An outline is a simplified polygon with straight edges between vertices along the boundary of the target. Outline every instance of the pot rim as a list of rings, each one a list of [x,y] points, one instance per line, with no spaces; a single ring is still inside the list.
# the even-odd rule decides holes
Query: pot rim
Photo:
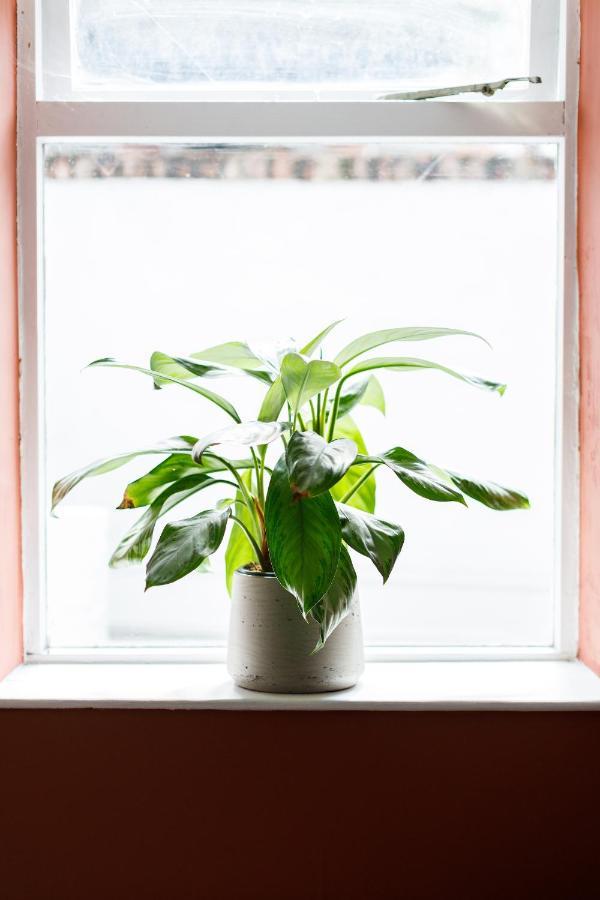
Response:
[[[277,577],[274,572],[267,572],[259,571],[247,570],[245,566],[241,566],[235,570],[235,575],[238,575],[246,577],[256,577],[263,578],[276,579]]]

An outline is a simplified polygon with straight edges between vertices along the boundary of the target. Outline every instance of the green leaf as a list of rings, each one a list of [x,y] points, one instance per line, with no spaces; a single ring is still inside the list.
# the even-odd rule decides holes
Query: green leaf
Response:
[[[357,461],[374,463],[378,462],[382,463],[392,470],[403,483],[414,492],[427,499],[440,502],[455,501],[465,504],[463,495],[446,481],[424,461],[402,447],[396,447],[384,453],[367,457],[358,457]]]
[[[260,421],[276,421],[286,401],[286,394],[281,376],[278,376],[273,382],[269,390],[263,400],[258,417]],[[310,357],[329,333],[343,320],[339,320],[331,324],[305,345],[300,351],[302,355]]]
[[[441,337],[461,335],[474,337],[488,343],[484,338],[477,334],[467,331],[447,328],[425,327],[406,327],[387,329],[368,333],[356,339],[344,347],[337,355],[334,361],[338,366],[342,367],[360,355],[385,344],[398,341],[423,341]]]
[[[199,491],[220,482],[205,474],[199,474],[186,477],[166,488],[150,505],[143,514],[125,534],[122,538],[109,561],[109,566],[115,568],[140,562],[149,551],[157,519],[178,504]]]
[[[231,511],[228,507],[224,510],[206,510],[190,518],[168,524],[163,531],[146,569],[146,590],[154,586],[169,584],[180,579],[197,568],[220,546]]]
[[[272,378],[263,360],[253,352],[246,342],[233,341],[214,346],[191,354],[192,359],[215,363],[231,368],[241,370],[250,375],[268,383],[272,382]]]
[[[345,382],[340,393],[340,399],[338,411],[338,417],[341,418],[351,412],[359,404],[371,406],[377,409],[383,414],[385,414],[385,400],[381,386],[378,380],[374,376],[370,376],[360,380],[349,380]],[[330,404],[334,403],[332,398]]]
[[[199,440],[194,446],[192,453],[192,457],[195,462],[200,463],[203,454],[207,448],[214,445],[227,443],[242,444],[248,446],[256,446],[268,444],[280,437],[285,430],[289,427],[288,423],[274,422],[249,421],[224,428],[216,431]]]
[[[471,385],[503,395],[506,389],[506,385],[477,377],[463,374],[437,363],[422,359],[406,357],[383,357],[365,360],[353,367],[348,376],[376,369],[388,369],[396,371],[438,370]]]
[[[165,486],[189,475],[202,473],[207,474],[224,471],[227,467],[220,461],[210,457],[205,457],[201,466],[194,462],[190,454],[181,454],[177,453],[168,457],[147,473],[127,485],[119,509],[139,508],[150,504],[160,493]],[[250,468],[254,465],[253,460],[231,460],[236,469],[245,469]]]
[[[269,422],[277,420],[285,403],[286,399],[285,391],[281,377],[277,377],[268,390],[263,400],[258,417],[259,421],[264,422]]]
[[[285,456],[282,456],[274,469],[267,495],[265,514],[268,545],[273,568],[280,583],[300,601],[305,615],[309,612],[325,593],[333,580],[339,559],[341,540],[341,527],[333,499],[327,491],[314,498],[295,499],[290,486]]]
[[[374,513],[376,501],[376,482],[374,474],[364,482],[352,496],[348,502],[351,506],[361,509],[369,513]],[[342,500],[371,466],[369,464],[363,465],[353,464],[344,477],[331,488],[331,494],[337,500]],[[347,438],[353,441],[356,445],[360,454],[367,456],[367,449],[361,433],[353,419],[349,415],[336,421],[335,438]]]
[[[357,455],[357,446],[353,441],[345,438],[328,443],[316,433],[309,431],[305,432],[295,432],[290,439],[286,452],[288,471],[293,494],[297,497],[313,497],[329,489],[343,477]]]
[[[515,490],[506,488],[492,482],[481,482],[453,472],[448,472],[450,479],[464,494],[492,509],[500,511],[519,509],[528,509],[531,505],[526,495]]]
[[[323,360],[313,360],[307,363],[298,353],[288,353],[284,358],[281,365],[281,376],[286,396],[292,410],[292,415],[294,419],[308,401],[317,394],[339,380],[341,372],[337,366],[330,362]]]
[[[237,522],[233,522],[225,555],[226,584],[229,595],[232,596],[233,578],[236,569],[255,561],[255,554],[251,544],[244,530]],[[250,512],[243,502],[242,494],[239,490],[236,495],[235,515],[242,520],[247,527],[252,531],[254,524]],[[250,473],[246,473],[243,477],[247,488],[250,489]]]
[[[190,454],[172,454],[144,475],[128,484],[124,492],[123,498],[118,508],[123,509],[137,508],[149,505],[161,492],[165,486],[189,475],[202,473],[203,469],[193,462]]]
[[[226,374],[227,370],[211,364],[202,364],[192,359],[172,356],[156,350],[150,357],[150,370],[181,380],[188,380],[193,378],[221,374]],[[154,382],[156,388],[172,383],[166,378],[155,377]]]
[[[82,468],[72,472],[55,483],[52,493],[52,510],[83,480],[88,477],[93,477],[110,472],[126,464],[139,456],[157,454],[170,454],[174,451],[186,451],[191,455],[191,449],[197,438],[185,436],[179,436],[160,443],[153,447],[129,452],[113,457],[97,460]]]
[[[143,367],[121,363],[109,358],[105,358],[91,362],[88,367],[95,367],[99,366],[126,369],[151,376],[155,381],[157,377],[170,383],[178,384],[204,397],[217,405],[237,422],[241,421],[240,417],[233,405],[222,396],[208,390],[200,385],[178,378],[157,372]]]
[[[360,512],[345,504],[338,503],[337,506],[340,517],[343,540],[355,551],[369,558],[374,564],[382,576],[384,584],[387,580],[402,549],[405,537],[403,529],[399,526],[382,520],[366,513]]]
[[[342,543],[341,547],[338,566],[331,586],[323,597],[312,610],[311,614],[320,627],[320,638],[313,652],[320,650],[337,626],[349,612],[356,587],[357,577],[350,556],[346,548]]]
[[[373,375],[368,378],[366,390],[361,400],[361,405],[370,406],[376,409],[384,415],[386,414],[386,406],[384,393],[381,385],[378,379]]]
[[[335,321],[329,325],[307,343],[300,351],[301,354],[305,356],[310,357],[332,330],[344,320],[342,319]]]

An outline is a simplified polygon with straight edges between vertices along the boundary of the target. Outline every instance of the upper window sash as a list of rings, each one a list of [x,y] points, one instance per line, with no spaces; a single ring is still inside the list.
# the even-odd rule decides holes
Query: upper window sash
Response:
[[[152,85],[143,82],[132,91],[127,83],[118,86],[81,84],[77,75],[75,30],[73,21],[75,0],[21,0],[24,11],[35,7],[36,28],[36,96],[38,100],[139,102],[176,101],[253,102],[271,100],[286,102],[330,102],[375,101],[379,91],[372,85],[358,81],[348,85],[289,83],[257,85],[250,80],[235,84],[212,82],[208,88],[176,84]],[[532,86],[521,85],[498,93],[491,101],[473,95],[468,99],[473,103],[512,103],[560,100],[565,98],[563,36],[569,6],[577,0],[530,0],[528,64],[528,71],[489,72],[490,79],[521,75],[541,75],[543,84]],[[432,87],[431,80],[439,87],[449,86],[448,80],[440,75],[432,75],[421,84],[417,79],[409,88]],[[407,89],[406,85],[390,84],[389,90]]]

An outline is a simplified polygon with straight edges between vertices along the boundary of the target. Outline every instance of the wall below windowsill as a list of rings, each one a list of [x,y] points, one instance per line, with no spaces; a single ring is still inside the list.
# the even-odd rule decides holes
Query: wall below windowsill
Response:
[[[419,710],[600,710],[600,678],[577,661],[508,661],[504,662],[389,662],[369,663],[359,684],[351,689],[335,693],[304,695],[282,695],[253,692],[234,687],[223,664],[155,663],[32,663],[19,666],[0,685],[0,708],[20,707],[61,708],[187,708],[191,709],[337,711],[364,710],[384,711]]]

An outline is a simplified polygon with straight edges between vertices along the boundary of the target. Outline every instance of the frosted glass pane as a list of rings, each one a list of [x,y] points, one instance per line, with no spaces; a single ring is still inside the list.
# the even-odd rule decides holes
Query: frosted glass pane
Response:
[[[528,74],[530,0],[373,0],[367,4],[357,0],[149,0],[71,0],[73,75],[76,88],[126,88],[130,90],[166,87],[218,89],[227,86],[307,87],[383,89],[478,81]]]
[[[303,342],[335,318],[346,318],[324,347],[329,357],[360,331],[396,325],[440,325],[474,330],[489,337],[495,352],[465,337],[411,346],[412,353],[509,384],[505,397],[490,396],[435,373],[380,376],[388,397],[387,417],[365,407],[356,412],[373,452],[399,444],[440,465],[526,490],[533,502],[530,512],[494,513],[482,507],[429,503],[411,493],[386,471],[379,477],[379,515],[404,525],[406,545],[385,589],[366,560],[357,560],[367,641],[382,644],[546,645],[552,641],[557,220],[556,147],[550,144],[410,144],[350,141],[344,144],[152,145],[46,145],[44,193],[47,483],[89,460],[180,433],[203,434],[225,423],[222,414],[198,397],[177,388],[155,392],[144,377],[123,371],[81,370],[90,360],[107,355],[144,365],[153,349],[183,355],[225,340],[244,339],[264,346],[277,339]],[[82,484],[48,522],[48,616],[52,646],[140,644],[221,644],[229,609],[218,557],[211,572],[143,593],[143,569],[108,570],[105,560],[139,512],[116,509],[126,483],[150,467],[145,461]],[[218,382],[246,417],[255,417],[261,388],[250,379]],[[216,497],[173,510],[178,519],[208,506]]]

